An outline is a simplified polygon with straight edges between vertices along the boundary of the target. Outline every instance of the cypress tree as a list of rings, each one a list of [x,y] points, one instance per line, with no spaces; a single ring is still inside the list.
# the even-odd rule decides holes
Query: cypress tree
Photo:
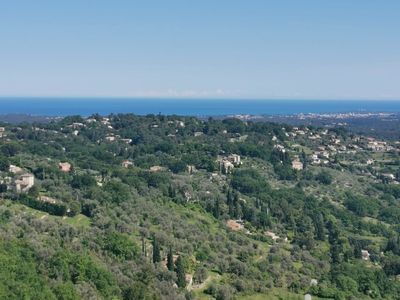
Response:
[[[360,243],[360,241],[355,241],[354,245],[354,249],[353,254],[355,258],[360,259],[362,258],[362,252],[361,254],[362,248],[362,247]]]
[[[333,264],[339,264],[341,261],[341,255],[343,248],[339,238],[340,233],[338,228],[336,224],[335,224],[331,221],[329,221],[328,224],[329,237],[330,249],[331,259]]]
[[[186,287],[186,282],[185,271],[182,258],[183,257],[179,256],[176,262],[176,266],[177,282],[178,287],[182,288]]]
[[[176,193],[175,188],[171,185],[169,185],[168,189],[168,193],[169,197],[174,199],[176,197]]]
[[[214,204],[213,212],[213,216],[216,218],[219,218],[220,214],[220,204],[218,199],[217,199]]]
[[[227,203],[229,210],[229,215],[230,217],[234,217],[234,209],[235,211],[234,201],[232,193],[230,189],[228,189],[227,196]]]
[[[306,155],[304,151],[305,150],[302,150],[301,157],[301,161],[303,164],[303,169],[306,169],[308,165],[308,160]]]
[[[144,237],[143,235],[141,239],[142,245],[142,253],[145,257],[146,255],[145,254],[146,250],[145,247],[146,249]]]
[[[157,263],[161,261],[160,248],[159,244],[156,238],[154,236],[153,243],[153,263]]]
[[[321,214],[320,214],[316,217],[315,224],[316,234],[316,238],[321,241],[324,241],[325,239],[325,232],[323,218]]]
[[[172,247],[170,247],[169,250],[167,257],[167,267],[169,271],[173,271],[174,270],[174,266],[173,257]]]
[[[235,206],[234,213],[234,217],[238,219],[241,219],[243,215],[242,209],[240,203],[239,196],[236,192],[234,196],[233,202]]]

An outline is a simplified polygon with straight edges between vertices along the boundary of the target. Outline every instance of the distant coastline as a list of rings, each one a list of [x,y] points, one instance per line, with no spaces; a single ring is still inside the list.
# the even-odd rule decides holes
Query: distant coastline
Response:
[[[390,100],[319,100],[261,100],[197,99],[190,99],[181,101],[185,99],[150,99],[94,98],[27,98],[0,97],[0,115],[11,114],[24,114],[36,116],[58,116],[77,115],[88,116],[94,113],[105,115],[113,113],[131,113],[139,115],[154,114],[198,116],[251,115],[287,115],[337,113],[400,113],[400,101]]]

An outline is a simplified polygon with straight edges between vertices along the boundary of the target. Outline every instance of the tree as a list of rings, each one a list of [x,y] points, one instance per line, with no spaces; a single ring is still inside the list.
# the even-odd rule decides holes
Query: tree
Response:
[[[96,180],[91,176],[87,174],[83,174],[85,175],[75,175],[72,180],[71,182],[71,186],[74,188],[85,188],[93,186],[97,185],[96,184]]]
[[[325,171],[321,171],[316,177],[316,180],[325,185],[327,185],[331,184],[333,179],[331,174],[327,171],[323,170]]]
[[[362,247],[360,242],[359,241],[355,241],[354,243],[354,247],[353,254],[355,258],[361,259],[362,257]]]
[[[161,261],[160,248],[158,241],[154,236],[153,241],[153,263],[157,263]]]
[[[3,194],[7,191],[7,185],[3,183],[1,184],[0,185],[0,193],[2,198],[3,198]]]
[[[314,226],[313,226],[311,218],[307,216],[305,216],[302,220],[297,228],[296,234],[295,236],[295,240],[299,246],[304,247],[308,249],[312,249],[314,246]]]
[[[127,185],[123,183],[116,180],[113,180],[109,182],[104,186],[104,190],[108,192],[110,195],[114,203],[121,203],[129,199],[130,195],[129,189]]]
[[[15,143],[10,143],[6,144],[5,143],[2,147],[1,145],[1,151],[5,156],[10,157],[14,156],[18,153],[20,149],[20,145]]]
[[[174,270],[174,266],[173,255],[172,248],[170,245],[169,251],[167,257],[167,267],[169,271],[173,271]]]
[[[80,212],[81,214],[82,207],[81,209],[81,205],[78,201],[74,201],[70,203],[69,204],[69,208],[70,210],[68,214],[71,218],[72,217],[79,214]]]
[[[342,244],[339,238],[340,237],[340,233],[338,228],[336,224],[329,220],[328,225],[329,237],[330,249],[331,259],[333,264],[339,264],[341,261],[341,257],[342,251],[343,249]]]
[[[304,151],[303,149],[300,157],[300,159],[303,164],[303,169],[306,169],[308,165],[308,160],[305,152]]]
[[[398,236],[391,236],[388,240],[385,250],[386,251],[392,251],[394,254],[399,255],[400,255],[400,235]]]
[[[183,288],[186,286],[186,281],[185,270],[182,257],[180,256],[179,256],[176,262],[176,266],[177,282],[178,287]]]
[[[228,188],[227,195],[227,202],[229,214],[230,217],[233,217],[234,215],[234,208],[235,210],[234,203],[234,198],[232,194],[232,191],[229,189]]]
[[[383,270],[388,275],[395,275],[400,274],[400,256],[390,255],[386,257],[385,256]]]
[[[375,216],[377,213],[379,209],[379,204],[374,199],[362,196],[351,194],[353,193],[348,193],[346,194],[347,198],[345,201],[345,206],[359,216]]]
[[[106,250],[113,254],[117,257],[121,259],[127,260],[134,259],[137,255],[139,251],[137,245],[130,239],[128,235],[115,232],[105,237],[105,250]]]
[[[208,275],[207,269],[205,267],[201,267],[197,269],[194,275],[194,281],[199,284],[204,282],[207,279]]]
[[[168,196],[173,199],[176,197],[176,190],[173,185],[170,184],[168,187]]]
[[[30,196],[34,198],[38,198],[40,193],[40,188],[36,185],[35,185],[29,189],[28,194]]]
[[[320,213],[316,218],[314,223],[315,223],[316,238],[321,241],[324,241],[325,239],[325,231],[324,226],[323,217]]]
[[[70,282],[66,282],[68,283],[61,283],[57,284],[54,288],[54,291],[57,296],[57,299],[62,300],[70,300],[77,299],[78,297],[74,288],[74,285]]]
[[[215,201],[213,209],[213,215],[215,218],[219,218],[220,214],[220,203],[218,199],[216,200]]]
[[[8,159],[6,157],[2,157],[1,155],[0,160],[0,171],[8,171],[9,169],[10,164],[9,163]]]
[[[238,193],[235,193],[233,203],[235,207],[234,208],[234,217],[237,219],[241,219],[243,215],[242,208],[240,202],[240,201]]]

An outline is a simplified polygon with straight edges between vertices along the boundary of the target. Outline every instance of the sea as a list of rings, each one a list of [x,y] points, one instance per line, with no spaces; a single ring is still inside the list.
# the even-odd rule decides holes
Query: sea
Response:
[[[106,115],[113,113],[131,113],[139,115],[154,114],[201,116],[219,116],[244,114],[255,115],[281,115],[338,113],[375,113],[379,112],[388,113],[400,113],[400,101],[390,100],[295,100],[272,100],[236,99],[232,100],[226,99],[169,99],[111,98],[27,98],[3,97],[0,100],[0,114],[25,114],[39,116],[59,116],[74,115],[89,116],[95,113]]]

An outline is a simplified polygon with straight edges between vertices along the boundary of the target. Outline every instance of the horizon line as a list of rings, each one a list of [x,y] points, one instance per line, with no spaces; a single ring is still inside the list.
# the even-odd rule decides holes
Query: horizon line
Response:
[[[32,96],[10,95],[0,95],[0,100],[11,99],[28,99],[47,100],[54,99],[65,100],[69,99],[74,100],[74,99],[95,100],[175,100],[179,101],[186,100],[210,100],[233,101],[400,101],[400,97],[398,98],[328,98],[304,97],[300,98],[294,97],[293,98],[287,97],[217,97],[219,96],[211,97],[194,97],[186,96],[188,97],[180,96],[173,97],[169,96],[163,97],[139,96],[80,96],[76,95],[72,96],[50,96],[48,95],[44,96],[30,95]]]

